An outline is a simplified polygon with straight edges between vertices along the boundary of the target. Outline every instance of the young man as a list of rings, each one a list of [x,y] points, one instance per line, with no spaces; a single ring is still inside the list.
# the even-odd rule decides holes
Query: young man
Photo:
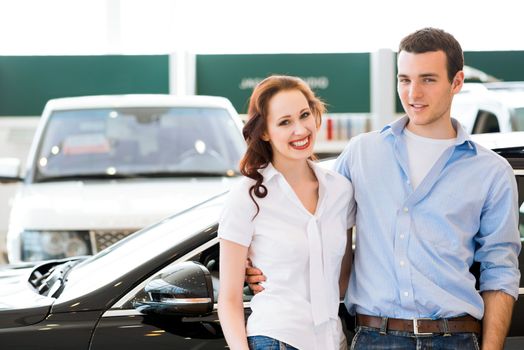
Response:
[[[353,182],[357,207],[356,227],[358,231],[353,269],[346,300],[347,309],[357,316],[357,331],[353,343],[354,349],[415,349],[424,348],[447,349],[477,349],[482,335],[482,349],[502,349],[509,326],[514,301],[517,297],[520,276],[517,259],[520,249],[516,182],[510,165],[498,155],[472,142],[459,123],[450,116],[450,107],[454,95],[460,91],[464,81],[462,49],[453,36],[439,29],[425,28],[409,35],[401,41],[398,57],[398,93],[407,115],[378,131],[360,135],[352,139],[337,161],[335,168]],[[480,262],[480,295],[475,287],[475,277],[469,272],[473,262]]]

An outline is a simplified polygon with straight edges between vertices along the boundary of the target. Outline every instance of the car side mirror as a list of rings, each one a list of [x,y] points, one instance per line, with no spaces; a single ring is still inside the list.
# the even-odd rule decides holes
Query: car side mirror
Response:
[[[214,301],[212,281],[210,272],[202,264],[193,261],[189,261],[174,265],[170,268],[164,271],[146,285],[144,289],[146,296],[143,300],[135,300],[133,303],[134,308],[143,313],[148,314],[166,315],[187,316],[199,316],[211,313],[213,309]]]
[[[15,158],[0,158],[0,182],[16,182],[22,180],[19,174],[20,170],[20,165],[21,163],[19,159]]]

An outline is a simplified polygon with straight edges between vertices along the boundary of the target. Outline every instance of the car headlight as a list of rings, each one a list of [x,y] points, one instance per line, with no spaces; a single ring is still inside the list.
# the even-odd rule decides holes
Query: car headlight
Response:
[[[75,256],[92,254],[91,246],[88,231],[44,231],[28,230],[23,232],[21,236],[22,240],[22,261],[34,261],[52,259],[58,259]]]

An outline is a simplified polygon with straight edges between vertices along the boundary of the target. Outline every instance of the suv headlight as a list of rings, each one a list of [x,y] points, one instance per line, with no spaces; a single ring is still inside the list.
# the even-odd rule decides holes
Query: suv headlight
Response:
[[[88,255],[92,254],[91,246],[88,231],[46,231],[26,230],[21,234],[22,244],[22,261],[33,261],[64,258],[81,255]]]

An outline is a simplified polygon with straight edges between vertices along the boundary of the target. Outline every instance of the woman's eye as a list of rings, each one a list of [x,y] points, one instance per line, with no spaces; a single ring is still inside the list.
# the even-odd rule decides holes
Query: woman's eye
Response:
[[[309,112],[305,112],[301,114],[301,118],[304,119],[310,116],[311,113]]]
[[[281,121],[278,125],[280,126],[284,126],[289,124],[289,120],[285,120]]]

